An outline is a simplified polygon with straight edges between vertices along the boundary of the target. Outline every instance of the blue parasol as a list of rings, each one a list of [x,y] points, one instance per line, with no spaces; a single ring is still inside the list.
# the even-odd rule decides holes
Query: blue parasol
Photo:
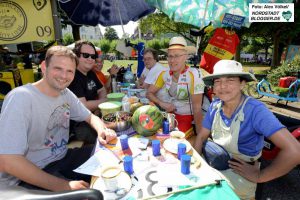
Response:
[[[155,8],[150,6],[143,0],[59,0],[59,6],[66,14],[73,23],[80,25],[86,25],[95,26],[99,24],[103,26],[123,25],[128,23],[130,21],[136,21],[141,18],[155,11]]]

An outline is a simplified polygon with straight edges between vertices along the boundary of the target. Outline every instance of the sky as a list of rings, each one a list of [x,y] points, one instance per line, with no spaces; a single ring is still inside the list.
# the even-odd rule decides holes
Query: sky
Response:
[[[134,32],[134,30],[137,26],[138,24],[137,22],[133,22],[131,21],[126,25],[124,25],[124,29],[125,33],[129,34],[130,37]],[[112,26],[112,28],[114,28],[117,32],[119,38],[122,38],[123,35],[122,26]],[[101,31],[104,36],[105,31],[105,27],[104,27],[100,25],[99,26]]]

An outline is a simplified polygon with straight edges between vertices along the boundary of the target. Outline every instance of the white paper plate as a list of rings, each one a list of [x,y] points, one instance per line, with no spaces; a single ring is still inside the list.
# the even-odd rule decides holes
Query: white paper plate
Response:
[[[189,152],[190,151],[192,146],[191,145],[187,140],[174,138],[169,138],[165,140],[163,144],[164,149],[165,149],[170,152],[176,154],[177,154],[178,144],[180,143],[184,143],[186,146],[186,152]]]
[[[118,184],[118,188],[123,188],[121,189],[125,192],[120,192],[124,194],[121,194],[117,195],[116,193],[110,192],[106,190],[105,184],[102,178],[101,177],[97,178],[92,187],[92,188],[100,190],[103,193],[104,199],[118,199],[123,197],[130,191],[132,184],[132,182],[130,176],[125,172],[123,170],[119,176]]]

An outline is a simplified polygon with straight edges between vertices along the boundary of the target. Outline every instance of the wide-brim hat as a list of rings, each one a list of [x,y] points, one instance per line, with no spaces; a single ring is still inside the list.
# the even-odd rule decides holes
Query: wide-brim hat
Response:
[[[240,77],[246,81],[247,82],[253,81],[256,80],[255,76],[252,74],[248,72],[243,72],[243,69],[241,63],[238,62],[233,60],[219,60],[214,66],[213,74],[205,76],[203,79],[204,83],[209,86],[212,86],[213,84],[213,80],[220,77],[229,76]]]
[[[196,53],[196,47],[192,46],[188,46],[186,40],[182,37],[173,37],[169,42],[169,47],[166,49],[161,49],[162,51],[167,52],[169,51],[167,50],[175,50],[177,49],[182,50],[186,50],[188,54],[192,54]]]

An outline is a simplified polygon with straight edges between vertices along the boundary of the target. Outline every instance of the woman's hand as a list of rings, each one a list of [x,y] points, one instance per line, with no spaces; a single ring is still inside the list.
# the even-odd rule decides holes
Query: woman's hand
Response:
[[[229,165],[229,167],[233,169],[234,172],[240,175],[250,181],[256,183],[259,181],[260,169],[259,162],[257,161],[256,160],[254,165],[249,164],[246,162],[238,158],[233,158],[237,161],[233,161],[233,160],[228,161]]]
[[[113,64],[111,68],[109,70],[110,75],[116,75],[119,71],[119,69],[117,65]]]
[[[144,88],[143,84],[146,78],[145,76],[141,76],[138,80],[138,88],[140,88],[144,89]]]

